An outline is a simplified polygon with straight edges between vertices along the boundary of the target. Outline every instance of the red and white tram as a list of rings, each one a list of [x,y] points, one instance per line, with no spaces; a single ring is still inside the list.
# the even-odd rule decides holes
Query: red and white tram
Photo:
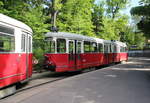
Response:
[[[13,84],[23,81],[27,80],[32,74],[32,31],[30,27],[23,23],[10,17],[0,14],[0,88],[1,90],[12,85]],[[0,90],[0,92],[0,98],[2,95]],[[7,89],[6,92],[8,91]]]
[[[100,39],[86,36],[71,33],[59,32],[50,32],[45,35],[46,37],[46,50],[45,59],[46,57],[45,64],[46,68],[51,71],[58,72],[73,71],[80,70],[84,68],[94,67],[97,66],[104,65],[116,62],[126,61],[128,57],[126,49],[127,48],[126,44],[118,41],[113,41]]]

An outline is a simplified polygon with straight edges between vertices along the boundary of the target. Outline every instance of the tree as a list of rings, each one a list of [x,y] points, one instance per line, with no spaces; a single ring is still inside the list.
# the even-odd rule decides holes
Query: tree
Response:
[[[0,2],[0,13],[2,13],[9,16],[17,19],[23,22],[32,28],[33,32],[33,45],[34,43],[33,52],[34,56],[39,60],[39,64],[37,65],[41,65],[43,61],[44,55],[43,57],[44,51],[43,47],[44,43],[44,42],[40,40],[44,39],[44,34],[49,31],[48,28],[50,25],[45,22],[49,19],[48,18],[44,12],[44,8],[43,3],[44,5],[44,0],[3,0],[1,1]]]
[[[33,38],[36,39],[42,39],[44,37],[43,33],[50,31],[47,29],[49,25],[50,24],[46,24],[47,17],[44,15],[43,10],[44,9],[43,5],[44,1],[42,0],[36,0],[36,3],[35,0],[21,0],[23,1],[17,0],[2,0],[0,4],[2,9],[0,12],[21,21],[25,23],[30,26],[33,30],[34,33]]]
[[[103,22],[104,12],[105,11],[104,6],[104,2],[103,1],[98,4],[95,4],[93,7],[92,17],[92,21],[94,26],[94,28],[93,28],[96,35],[99,36],[100,34],[101,31],[102,33],[102,27],[104,26],[102,22]]]
[[[58,31],[58,29],[56,25],[57,16],[59,12],[60,12],[63,5],[67,0],[45,0],[46,8],[45,9],[46,15],[47,15],[51,18],[50,22],[51,21],[50,25],[51,23],[51,31]]]
[[[114,19],[121,9],[125,8],[127,6],[128,2],[128,0],[106,0],[106,3],[107,13],[110,17]]]
[[[150,0],[141,0],[140,2],[141,6],[138,6],[131,9],[131,14],[133,15],[137,15],[141,17],[141,19],[139,23],[137,23],[138,29],[142,31],[147,38],[150,38],[150,34],[149,36],[150,32]]]
[[[59,28],[61,31],[77,33],[85,35],[94,36],[93,29],[93,25],[91,19],[92,21],[92,14],[91,16],[93,4],[93,0],[67,0],[67,1],[62,8],[60,13],[58,17],[58,24]]]

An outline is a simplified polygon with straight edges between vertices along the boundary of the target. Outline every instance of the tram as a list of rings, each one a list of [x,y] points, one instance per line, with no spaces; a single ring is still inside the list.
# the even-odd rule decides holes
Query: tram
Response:
[[[51,71],[58,72],[72,71],[81,70],[85,68],[95,67],[98,66],[125,61],[129,60],[128,59],[127,49],[127,45],[124,43],[117,41],[106,40],[90,37],[77,34],[61,32],[50,32],[45,34],[45,51],[46,49],[45,58],[45,62],[44,64],[46,69]]]
[[[31,77],[32,73],[32,30],[30,27],[23,23],[19,21],[5,15],[1,14],[0,15],[0,98],[9,93],[7,92],[12,92],[15,90],[15,86],[14,86],[16,83],[23,82],[27,80]],[[9,88],[9,87],[14,87],[10,89]],[[1,91],[4,90],[6,91]]]

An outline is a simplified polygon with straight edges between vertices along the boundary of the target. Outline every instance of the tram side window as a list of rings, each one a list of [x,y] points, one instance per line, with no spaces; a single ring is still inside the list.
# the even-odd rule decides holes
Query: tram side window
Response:
[[[86,53],[90,52],[90,42],[86,41],[84,41],[84,52]]]
[[[45,49],[45,52],[50,53],[55,53],[55,40],[54,42],[53,38],[49,37],[47,38],[45,38],[45,47],[44,45]]]
[[[0,26],[0,52],[14,52],[15,50],[15,40],[14,33],[13,29],[10,29],[6,27]]]
[[[77,45],[77,53],[81,53],[81,42],[78,42]]]
[[[110,45],[110,49],[111,53],[114,53],[115,52],[114,47],[114,45]]]
[[[74,48],[73,41],[69,41],[69,53],[73,53]]]
[[[118,46],[114,45],[114,53],[117,53],[117,47]]]
[[[55,41],[46,41],[45,46],[45,51],[48,53],[55,53]]]
[[[66,53],[66,40],[64,39],[57,39],[57,53]]]
[[[25,52],[26,46],[26,38],[25,34],[22,34],[21,40],[22,38],[21,43],[21,51],[24,52]]]
[[[101,53],[103,52],[103,44],[99,43],[98,46],[100,54]]]
[[[121,45],[120,49],[120,52],[123,52],[123,47]]]
[[[126,46],[125,48],[125,52],[128,52],[128,48]]]
[[[104,45],[104,53],[109,53],[109,45]]]
[[[31,37],[29,37],[29,52],[32,52],[32,48]]]
[[[91,52],[97,52],[97,43],[93,42],[92,44],[91,42]]]
[[[126,48],[125,47],[121,47],[120,53],[121,52],[126,52]]]
[[[112,47],[113,46],[109,45],[109,49],[110,53],[114,52],[112,51]]]

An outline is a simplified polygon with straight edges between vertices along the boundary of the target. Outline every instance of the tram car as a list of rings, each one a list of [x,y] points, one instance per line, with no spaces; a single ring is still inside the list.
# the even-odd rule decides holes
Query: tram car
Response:
[[[45,51],[46,49],[45,58],[45,62],[44,64],[46,69],[52,71],[57,72],[61,72],[72,71],[81,70],[85,68],[95,67],[97,66],[106,65],[123,61],[127,61],[128,57],[127,50],[127,45],[124,43],[117,41],[106,40],[90,37],[77,34],[61,32],[49,32],[45,34]]]
[[[23,82],[27,80],[31,77],[32,73],[32,30],[30,27],[23,23],[10,17],[0,14],[0,98],[5,95],[7,95],[7,91],[8,92],[12,92],[15,90],[15,86],[14,86],[16,83]],[[9,91],[9,87],[14,87],[12,88]],[[4,90],[6,91],[1,91]],[[5,92],[6,94],[4,94]]]

